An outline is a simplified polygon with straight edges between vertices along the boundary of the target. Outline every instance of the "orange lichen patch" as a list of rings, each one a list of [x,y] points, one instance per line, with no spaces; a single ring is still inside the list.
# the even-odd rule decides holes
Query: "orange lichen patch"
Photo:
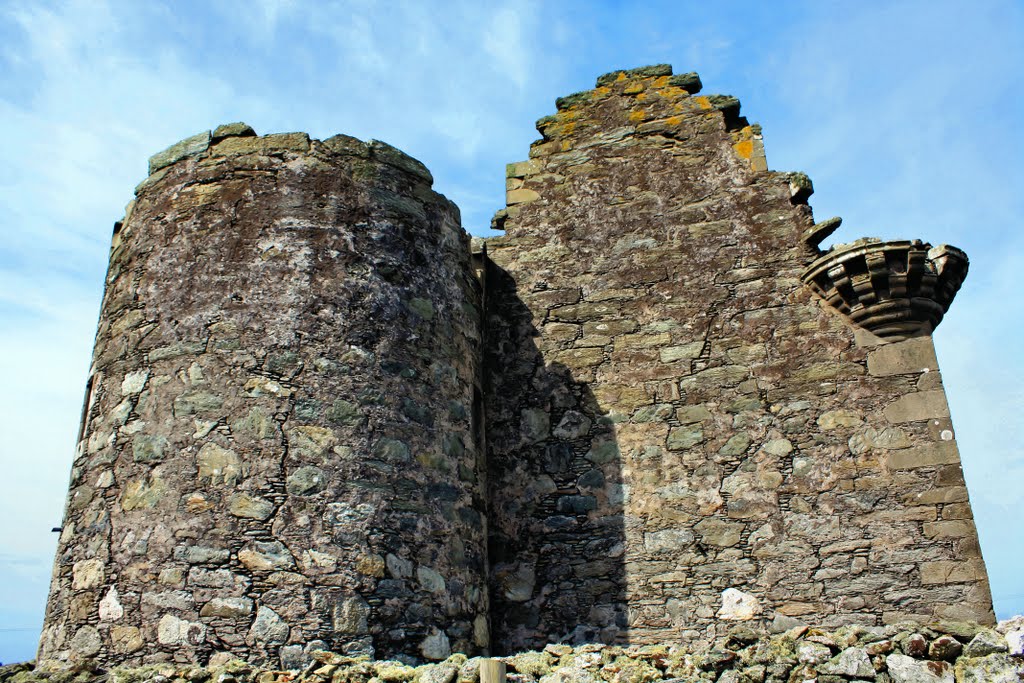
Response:
[[[647,94],[644,92],[642,92],[636,95],[636,99],[639,101],[645,101],[647,98]]]
[[[602,86],[594,89],[595,95],[603,97],[611,94],[611,88],[607,86]]]
[[[567,122],[563,127],[562,125],[561,133],[563,136],[567,136],[572,135],[575,130],[577,124],[574,122]]]
[[[712,105],[708,97],[704,96],[697,96],[699,97],[692,98],[697,102],[701,109],[713,109]]]
[[[563,140],[560,145],[561,151],[567,151],[571,150],[573,146],[573,142],[570,140]]]
[[[667,76],[662,76],[655,78],[654,83],[653,83],[655,87],[660,88],[668,85],[669,77]]]
[[[743,158],[749,160],[753,153],[753,140],[744,140],[737,143],[733,146],[738,155]]]
[[[572,108],[560,110],[555,114],[556,119],[560,121],[569,122],[576,120],[581,116],[576,104]]]
[[[618,81],[622,81],[627,79],[627,78],[624,72],[619,72],[619,73],[616,79]]]
[[[644,89],[644,85],[639,82],[628,85],[624,88],[623,93],[628,95],[632,95],[642,93]]]
[[[681,124],[683,120],[681,116],[672,116],[667,119],[667,122],[669,125],[676,126]]]
[[[630,112],[628,117],[631,122],[638,122],[644,120],[646,117],[646,113],[640,110]]]
[[[662,88],[655,90],[655,94],[669,100],[675,100],[690,96],[689,94],[685,89],[675,86],[667,86]]]

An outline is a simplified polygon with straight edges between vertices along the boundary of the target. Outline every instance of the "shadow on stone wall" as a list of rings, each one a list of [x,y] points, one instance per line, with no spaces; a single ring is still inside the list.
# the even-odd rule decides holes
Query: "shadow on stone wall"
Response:
[[[561,363],[547,363],[537,343],[539,336],[528,301],[546,292],[518,292],[510,274],[488,261],[485,372],[489,486],[489,536],[492,648],[497,655],[542,646],[550,642],[582,643],[587,642],[624,643],[628,641],[625,570],[625,534],[621,458],[612,423],[584,379],[587,368],[575,372]]]

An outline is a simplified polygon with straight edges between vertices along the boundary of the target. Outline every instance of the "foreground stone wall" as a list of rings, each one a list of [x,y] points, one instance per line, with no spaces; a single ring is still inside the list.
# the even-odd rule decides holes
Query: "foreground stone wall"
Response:
[[[739,116],[739,103],[731,97],[697,95],[701,84],[694,73],[675,77],[668,66],[602,76],[595,89],[558,100],[558,112],[537,122],[543,138],[532,146],[529,160],[508,165],[508,205],[494,220],[507,234],[485,242],[493,266],[488,272],[488,432],[492,499],[493,629],[500,652],[567,640],[645,643],[714,639],[726,619],[795,616],[826,626],[937,618],[993,620],[990,595],[931,338],[925,335],[891,343],[854,329],[799,282],[802,271],[821,254],[815,246],[839,221],[816,225],[806,204],[812,185],[803,174],[768,172],[758,128]],[[874,275],[853,288],[871,288]],[[883,260],[871,268],[900,268]]]
[[[488,645],[485,544],[480,471],[481,435],[473,401],[479,393],[480,290],[456,207],[430,189],[432,177],[421,164],[381,142],[365,143],[341,135],[320,142],[300,133],[258,137],[241,123],[188,139],[151,159],[151,171],[115,234],[83,421],[39,656],[43,661],[197,662],[223,651],[254,661],[286,659],[311,646],[344,652],[443,659],[453,650],[472,654]]]
[[[651,683],[664,680],[679,683],[791,683],[801,682],[842,683],[850,680],[875,683],[1017,683],[1024,679],[1024,618],[1017,617],[991,629],[975,623],[906,624],[883,627],[848,626],[831,632],[802,626],[776,624],[773,635],[734,625],[722,639],[706,649],[688,650],[673,644],[623,647],[592,644],[579,646],[549,645],[541,651],[525,652],[503,658],[511,683]],[[207,681],[230,683],[480,683],[482,659],[456,655],[442,662],[415,667],[396,662],[359,660],[329,652],[317,651],[290,663],[291,670],[263,669],[223,657],[206,667],[153,666],[139,669],[118,668],[108,672],[92,669],[56,673],[23,665],[0,667],[0,683],[88,683],[110,680],[114,683],[203,683]]]

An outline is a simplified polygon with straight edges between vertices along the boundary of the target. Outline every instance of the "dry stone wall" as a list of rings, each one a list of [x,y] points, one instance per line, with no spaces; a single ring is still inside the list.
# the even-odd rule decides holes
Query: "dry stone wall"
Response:
[[[91,658],[130,663],[203,661],[219,651],[256,661],[287,661],[313,646],[341,652],[443,659],[453,651],[473,653],[488,645],[480,429],[474,401],[479,392],[480,292],[456,206],[431,190],[432,177],[421,164],[386,144],[338,136],[320,142],[298,133],[259,137],[241,123],[188,139],[151,159],[151,171],[115,234],[83,421],[39,657],[54,662]]]
[[[441,662],[412,667],[396,661],[368,661],[324,651],[312,651],[305,666],[281,670],[228,660],[211,662],[210,666],[153,665],[139,668],[118,667],[104,673],[94,669],[56,673],[26,665],[0,666],[0,683],[169,683],[292,683],[506,683],[655,683],[662,680],[677,683],[916,683],[1017,683],[1024,678],[1024,619],[1019,617],[1000,623],[995,629],[968,622],[893,625],[882,627],[847,626],[834,630],[816,629],[797,624],[785,629],[775,628],[770,633],[735,624],[710,648],[694,650],[677,645],[618,646],[599,644],[569,645],[552,644],[539,651],[528,651],[500,658],[508,672],[505,680],[482,675],[485,660],[492,668],[496,661],[456,654]]]
[[[821,254],[815,246],[839,221],[815,224],[806,202],[812,186],[804,174],[768,172],[758,128],[741,117],[734,97],[700,96],[696,74],[674,75],[668,66],[602,76],[595,89],[558,100],[558,112],[537,122],[543,138],[531,147],[529,160],[508,165],[507,206],[494,220],[507,236],[488,239],[488,429],[493,509],[491,523],[493,617],[496,646],[504,651],[568,640],[643,643],[712,639],[726,620],[792,616],[825,625],[890,623],[910,618],[993,619],[989,591],[931,339],[923,335],[890,344],[850,325],[800,283],[801,272]]]

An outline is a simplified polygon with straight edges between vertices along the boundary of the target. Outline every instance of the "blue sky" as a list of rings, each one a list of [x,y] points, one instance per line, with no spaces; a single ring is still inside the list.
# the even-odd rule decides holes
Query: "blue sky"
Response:
[[[492,213],[503,205],[505,163],[526,158],[535,120],[554,111],[554,98],[593,86],[595,76],[611,70],[665,62],[700,73],[706,91],[739,96],[745,116],[763,125],[770,168],[807,171],[817,187],[811,202],[817,217],[843,216],[838,242],[865,236],[916,238],[963,247],[971,258],[971,273],[935,338],[999,617],[1024,612],[1024,584],[1018,579],[1024,560],[1024,334],[1020,259],[1024,253],[1024,173],[1019,142],[1024,110],[1024,4],[1014,0],[880,2],[509,2],[290,2],[286,0],[186,2],[0,0],[0,124],[4,133],[0,179],[0,433],[0,662],[33,657],[55,546],[51,527],[59,524],[97,316],[111,228],[146,170],[147,156],[186,136],[224,122],[245,120],[261,133],[303,130],[320,139],[339,132],[388,141],[425,162],[436,177],[435,188],[460,205],[467,230],[484,235]]]

